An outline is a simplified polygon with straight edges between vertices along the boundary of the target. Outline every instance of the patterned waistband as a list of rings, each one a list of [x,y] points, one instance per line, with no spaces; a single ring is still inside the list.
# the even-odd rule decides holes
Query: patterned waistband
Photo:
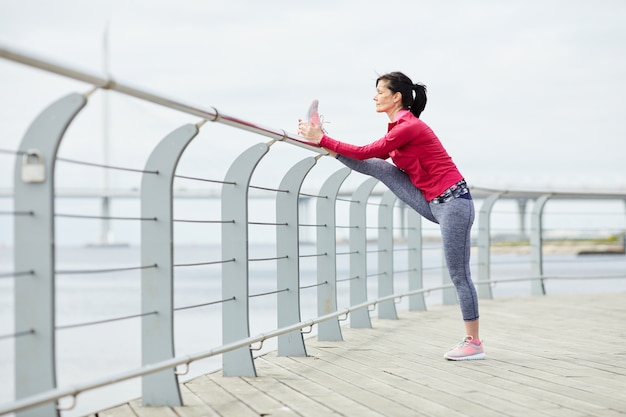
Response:
[[[450,201],[456,198],[469,194],[469,189],[467,185],[465,180],[463,179],[447,189],[440,195],[431,201],[431,203],[438,204],[445,203]]]

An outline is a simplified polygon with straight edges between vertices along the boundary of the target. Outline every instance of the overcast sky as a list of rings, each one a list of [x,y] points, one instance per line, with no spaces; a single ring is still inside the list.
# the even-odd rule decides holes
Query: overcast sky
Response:
[[[470,183],[487,187],[626,189],[626,122],[626,3],[622,0],[439,1],[399,0],[391,2],[325,0],[320,1],[190,0],[167,1],[1,0],[0,5],[0,44],[97,74],[103,74],[103,37],[108,26],[110,73],[119,82],[146,89],[208,110],[213,106],[223,113],[291,132],[313,98],[318,98],[331,137],[363,145],[385,134],[387,117],[374,112],[373,98],[376,75],[397,69],[428,86],[429,102],[421,118],[434,129]],[[0,59],[0,149],[15,149],[32,119],[49,104],[68,93],[86,91],[88,86]],[[162,137],[182,124],[199,121],[195,118],[112,93],[110,163],[141,168],[150,152]],[[263,139],[212,124],[206,125],[181,162],[182,173],[222,177],[229,162],[242,150]],[[59,155],[102,163],[102,92],[97,92],[69,129]],[[277,144],[273,162],[259,170],[259,181],[277,182],[290,164],[311,154],[286,144]],[[59,165],[59,186],[91,186],[85,177]],[[13,159],[0,154],[0,187],[10,187]],[[317,168],[328,173],[342,165],[325,157]],[[130,184],[114,175],[112,181],[118,188]]]

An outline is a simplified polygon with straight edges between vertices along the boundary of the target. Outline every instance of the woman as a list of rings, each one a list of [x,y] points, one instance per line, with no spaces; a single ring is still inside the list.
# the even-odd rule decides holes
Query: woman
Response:
[[[340,161],[351,169],[378,178],[403,201],[427,219],[440,225],[445,259],[459,298],[466,336],[459,344],[444,354],[444,358],[451,360],[485,359],[484,349],[479,338],[479,319],[477,294],[471,278],[469,265],[470,251],[470,233],[475,214],[471,195],[463,177],[435,134],[419,117],[425,107],[427,99],[425,85],[415,84],[402,72],[392,72],[381,76],[376,81],[376,93],[374,97],[377,112],[386,113],[389,118],[388,132],[383,138],[364,146],[357,146],[338,141],[327,136],[320,126],[299,120],[298,134],[310,141],[318,144],[326,149]],[[390,157],[396,166],[385,161]]]

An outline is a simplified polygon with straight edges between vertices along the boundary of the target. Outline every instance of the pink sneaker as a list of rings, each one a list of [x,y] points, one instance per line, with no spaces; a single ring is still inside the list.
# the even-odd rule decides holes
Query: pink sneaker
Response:
[[[321,125],[322,123],[318,110],[319,102],[316,98],[312,103],[309,108],[307,115],[307,122],[311,124],[317,125]]]
[[[310,106],[307,115],[307,122],[314,125],[320,126],[323,132],[327,133],[324,127],[324,123],[331,123],[325,121],[323,115],[320,117],[318,108],[319,106],[319,102],[316,98]]]
[[[466,336],[463,341],[462,341],[449,351],[444,354],[444,358],[448,360],[452,360],[456,361],[463,360],[478,360],[485,359],[484,349],[481,341],[475,341],[472,336]]]

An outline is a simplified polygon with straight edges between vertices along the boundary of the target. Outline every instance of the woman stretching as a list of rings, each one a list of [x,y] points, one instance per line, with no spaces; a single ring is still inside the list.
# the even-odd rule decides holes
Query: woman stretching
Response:
[[[467,185],[463,177],[435,134],[419,117],[425,107],[427,99],[425,85],[415,84],[402,72],[392,72],[381,76],[376,81],[376,93],[374,97],[377,112],[387,114],[389,118],[388,132],[383,138],[364,146],[357,146],[338,141],[327,136],[319,125],[299,120],[298,134],[310,141],[318,144],[326,149],[341,162],[353,170],[375,177],[385,184],[396,196],[427,219],[440,225],[445,260],[457,292],[465,327],[465,337],[459,344],[444,354],[444,358],[451,360],[464,360],[485,359],[485,354],[479,335],[479,315],[477,294],[471,278],[469,265],[470,251],[470,233],[475,213],[472,199]],[[395,165],[385,162],[390,157]]]

